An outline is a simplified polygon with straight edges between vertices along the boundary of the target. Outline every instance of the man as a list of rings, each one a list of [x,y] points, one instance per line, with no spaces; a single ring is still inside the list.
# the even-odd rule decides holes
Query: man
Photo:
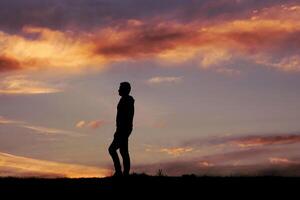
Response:
[[[124,175],[125,176],[129,175],[130,167],[130,160],[128,148],[128,140],[130,135],[132,131],[133,124],[134,108],[134,101],[133,97],[129,95],[131,88],[130,84],[127,82],[121,82],[118,92],[121,97],[117,107],[116,126],[116,131],[114,135],[114,138],[109,148],[109,152],[111,156],[114,163],[115,171],[114,176],[120,176]],[[123,161],[123,174],[122,172],[119,157],[117,153],[117,149],[120,149],[120,153],[122,157]]]

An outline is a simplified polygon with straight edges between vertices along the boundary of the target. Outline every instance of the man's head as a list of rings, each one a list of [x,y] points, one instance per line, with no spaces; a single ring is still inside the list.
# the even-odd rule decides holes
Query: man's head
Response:
[[[118,92],[119,90],[119,95],[121,96],[125,96],[129,95],[131,88],[130,83],[128,82],[121,82],[120,85],[119,89]]]

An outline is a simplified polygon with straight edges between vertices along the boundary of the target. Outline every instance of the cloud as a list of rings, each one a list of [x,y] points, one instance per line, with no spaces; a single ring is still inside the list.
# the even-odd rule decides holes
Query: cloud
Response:
[[[100,1],[96,0],[88,0],[84,1],[80,0],[44,0],[44,2],[36,0],[27,0],[26,2],[21,0],[2,0],[0,3],[0,11],[1,15],[0,22],[0,29],[13,32],[20,30],[24,26],[30,24],[30,25],[46,27],[57,30],[64,30],[72,28],[88,30],[101,26],[124,20],[135,19],[141,20],[147,18],[160,18],[164,21],[169,19],[174,20],[181,20],[185,23],[195,19],[212,20],[210,21],[238,18],[246,16],[254,10],[261,9],[265,7],[290,3],[294,3],[294,0],[267,0],[263,1],[251,0],[238,1],[234,0],[221,0],[217,1],[203,0],[184,1],[180,0],[172,0],[171,5],[169,0],[162,0],[158,3],[151,0],[145,0],[142,2],[139,0],[104,0]]]
[[[44,127],[38,126],[27,125],[23,125],[22,127],[32,130],[38,133],[49,135],[60,135],[77,136],[82,136],[82,134],[71,131],[64,130],[51,128]]]
[[[6,117],[0,116],[0,124],[11,124],[20,127],[32,130],[37,133],[43,134],[46,135],[65,135],[74,137],[83,136],[82,134],[76,132],[65,130],[52,128],[40,126],[36,126],[28,123],[24,121],[20,121],[4,118]]]
[[[154,56],[167,49],[173,49],[178,45],[175,43],[185,39],[188,39],[189,33],[184,29],[182,25],[177,26],[177,23],[165,23],[159,22],[158,24],[154,23],[146,23],[140,26],[129,26],[122,29],[117,28],[113,27],[108,29],[103,32],[103,36],[106,40],[105,44],[103,38],[99,38],[99,41],[95,41],[97,45],[95,53],[109,57],[117,59],[136,58],[141,58],[149,56]]]
[[[94,120],[96,121],[92,121],[87,124],[87,127],[89,127],[93,129],[96,129],[103,126],[105,122],[102,120]]]
[[[218,152],[208,155],[201,156],[198,160],[213,163],[216,165],[232,165],[238,161],[242,164],[249,163],[257,163],[265,161],[266,156],[275,155],[284,151],[288,151],[287,149],[281,148],[275,149],[265,148],[261,148],[259,149],[248,149],[244,150],[236,149],[228,151]]]
[[[183,77],[167,76],[155,76],[157,77],[153,77],[147,80],[149,81],[146,81],[150,84],[154,84],[169,83],[178,83],[182,82],[183,78]]]
[[[174,148],[161,148],[159,151],[159,152],[166,153],[173,156],[179,156],[186,153],[191,152],[195,149],[191,148],[186,148],[180,147],[176,147]]]
[[[201,161],[198,163],[200,166],[207,167],[213,167],[214,165],[215,164],[205,161]]]
[[[85,126],[86,122],[82,120],[78,122],[77,122],[75,126],[78,128],[83,128]]]
[[[78,128],[83,128],[85,127],[95,129],[102,127],[106,122],[102,120],[95,120],[88,122],[87,122],[83,120],[82,120],[78,122],[77,122],[75,126]]]
[[[24,122],[14,121],[16,120],[7,119],[2,116],[0,116],[0,124],[15,124],[22,123]]]
[[[190,147],[156,147],[152,145],[144,145],[146,146],[145,151],[147,152],[162,153],[176,157],[189,153],[193,153],[195,150],[194,148]]]
[[[275,61],[269,60],[265,58],[259,58],[257,59],[257,63],[267,66],[270,66],[276,69],[278,69],[287,72],[299,72],[300,70],[300,57],[297,55],[290,55],[292,56],[285,57],[278,61]]]
[[[183,149],[193,148],[194,153],[184,158],[187,160],[180,160],[163,163],[158,163],[152,168],[159,169],[163,169],[169,174],[181,175],[183,173],[194,173],[202,175],[219,175],[223,176],[234,175],[276,175],[299,176],[300,171],[296,170],[295,166],[299,166],[299,159],[293,159],[298,156],[299,148],[296,146],[299,142],[299,135],[295,133],[290,133],[288,134],[266,134],[246,136],[227,136],[196,139],[184,142],[178,146],[178,149],[182,148]],[[154,173],[155,171],[151,171],[151,167],[146,169]],[[170,150],[164,152],[172,152],[172,148]],[[203,154],[204,151],[207,155]]]
[[[89,177],[104,177],[110,175],[110,170],[106,169],[88,166],[73,164],[62,163],[50,161],[34,159],[0,152],[0,176],[10,176],[23,177],[27,176],[32,177],[66,177],[70,178]]]
[[[236,177],[245,176],[292,176],[290,177],[300,176],[299,164],[295,164],[277,165],[271,164],[265,163],[267,164],[231,165],[218,165],[208,164],[208,166],[202,164],[196,161],[190,161],[181,161],[165,162],[150,164],[139,165],[134,167],[133,171],[140,172],[146,172],[155,175],[160,168],[166,175],[172,176],[180,176],[184,174],[195,174],[201,176],[220,176],[227,177],[238,176]]]
[[[0,40],[3,47],[0,51],[0,57],[4,66],[2,71],[13,69],[35,70],[57,69],[66,73],[76,73],[92,69],[102,70],[112,63],[127,60],[135,60],[149,58],[171,62],[184,62],[190,60],[198,62],[200,68],[212,70],[228,75],[238,75],[241,70],[236,67],[231,67],[236,59],[244,59],[265,67],[286,72],[299,72],[299,45],[300,25],[299,21],[300,11],[298,4],[282,3],[280,1],[264,3],[254,2],[239,2],[227,0],[218,3],[212,3],[207,1],[194,3],[200,5],[201,9],[211,11],[206,14],[208,18],[202,18],[196,15],[187,21],[172,18],[168,20],[150,15],[144,18],[125,18],[102,25],[98,25],[88,31],[74,28],[66,29],[54,29],[50,27],[27,23],[18,34],[0,32]],[[241,13],[230,18],[230,12],[234,10],[239,13],[241,7],[247,14]],[[210,19],[215,15],[223,17]],[[77,6],[82,3],[76,1],[75,5]],[[224,7],[217,12],[216,8],[221,8]],[[235,6],[232,8],[226,4]],[[176,5],[181,5],[177,1]],[[192,8],[186,4],[187,8]],[[254,9],[256,4],[258,8]]]
[[[42,94],[57,93],[62,91],[62,90],[58,88],[53,88],[55,87],[46,84],[46,83],[38,81],[31,80],[27,77],[23,75],[17,75],[15,76],[9,76],[4,78],[4,80],[0,81],[0,94],[9,95],[25,95]]]
[[[295,133],[277,134],[269,134],[243,135],[233,135],[194,139],[184,142],[173,148],[159,148],[149,145],[146,146],[146,152],[155,153],[157,157],[159,152],[174,156],[176,159],[164,162],[137,166],[135,170],[142,172],[156,173],[158,169],[163,169],[164,172],[170,175],[178,175],[194,173],[201,175],[224,176],[261,176],[271,175],[290,176],[300,176],[300,171],[295,167],[300,165],[299,158],[299,149],[297,145],[299,142],[299,134]],[[182,157],[178,156],[185,155]]]
[[[0,56],[0,72],[4,72],[14,70],[19,69],[21,68],[19,62],[17,60],[4,56]]]
[[[165,174],[178,176],[184,174],[193,174],[211,176],[266,176],[270,175],[289,176],[300,176],[299,166],[299,162],[278,156],[279,155],[289,155],[289,149],[281,148],[272,149],[270,148],[261,148],[259,149],[239,149],[228,152],[222,152],[212,153],[209,155],[199,156],[195,156],[191,158],[179,158],[169,161],[147,164],[142,164],[135,166],[133,170],[139,172],[146,172],[152,174],[157,174],[158,169],[162,169]]]
[[[269,159],[270,163],[273,164],[279,164],[279,165],[281,164],[285,165],[298,164],[299,166],[300,162],[296,161],[293,161],[287,158],[272,157],[270,158]]]
[[[292,144],[299,143],[300,141],[300,135],[294,134],[295,135],[287,134],[286,135],[282,135],[261,136],[250,136],[238,139],[234,139],[229,142],[231,143],[238,146],[242,148],[247,148],[264,146],[277,145]]]
[[[0,41],[5,48],[0,49],[0,55],[9,55],[9,59],[14,60],[14,63],[18,63],[19,68],[26,70],[35,70],[60,69],[60,71],[71,73],[77,73],[83,69],[91,68],[97,65],[96,69],[102,69],[106,59],[100,56],[96,56],[91,53],[91,49],[93,45],[92,41],[88,41],[88,33],[80,34],[76,35],[71,32],[65,32],[52,30],[47,28],[39,27],[25,26],[23,29],[23,33],[35,37],[29,38],[22,35],[14,35],[0,32]]]
[[[115,60],[136,59],[147,57],[152,57],[166,60],[172,62],[177,61],[184,61],[194,59],[198,60],[200,67],[204,69],[216,69],[219,73],[234,74],[239,74],[240,70],[224,67],[224,63],[230,63],[238,58],[248,59],[257,64],[284,71],[295,72],[299,71],[298,64],[298,57],[299,51],[297,47],[300,30],[300,25],[298,21],[300,14],[300,9],[296,6],[279,6],[275,6],[257,10],[252,15],[242,19],[233,19],[215,22],[210,25],[203,25],[204,22],[196,20],[191,23],[183,24],[177,21],[168,22],[152,21],[141,23],[143,25],[119,27],[110,27],[103,32],[102,37],[95,41],[96,49],[95,53]],[[104,43],[102,38],[106,38]]]
[[[249,148],[264,147],[278,145],[283,145],[296,144],[300,142],[300,135],[297,133],[276,133],[270,134],[272,133],[265,134],[267,133],[260,133],[262,134],[243,135],[239,135],[221,136],[205,138],[198,138],[200,139],[195,138],[191,140],[185,141],[181,144],[181,146],[186,147],[203,147],[212,146],[227,145],[235,147],[235,146],[241,148]]]

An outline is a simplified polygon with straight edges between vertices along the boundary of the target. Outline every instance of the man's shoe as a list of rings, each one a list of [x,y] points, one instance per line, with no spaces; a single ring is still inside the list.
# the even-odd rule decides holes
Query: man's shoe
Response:
[[[130,175],[129,172],[123,172],[123,176],[128,177]]]
[[[123,176],[122,172],[115,172],[112,177],[122,177]]]

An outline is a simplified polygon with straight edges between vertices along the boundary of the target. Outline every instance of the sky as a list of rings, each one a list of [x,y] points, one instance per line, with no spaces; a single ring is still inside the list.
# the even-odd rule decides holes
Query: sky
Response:
[[[130,81],[135,102],[134,128],[130,138],[130,151],[132,163],[132,172],[156,174],[160,168],[167,175],[195,174],[224,176],[231,175],[261,175],[269,174],[299,176],[300,156],[300,88],[300,1],[290,0],[148,0],[0,0],[0,176],[77,177],[100,177],[112,175],[113,167],[107,149],[113,138],[115,127],[116,106],[120,98],[118,94],[119,82]]]

